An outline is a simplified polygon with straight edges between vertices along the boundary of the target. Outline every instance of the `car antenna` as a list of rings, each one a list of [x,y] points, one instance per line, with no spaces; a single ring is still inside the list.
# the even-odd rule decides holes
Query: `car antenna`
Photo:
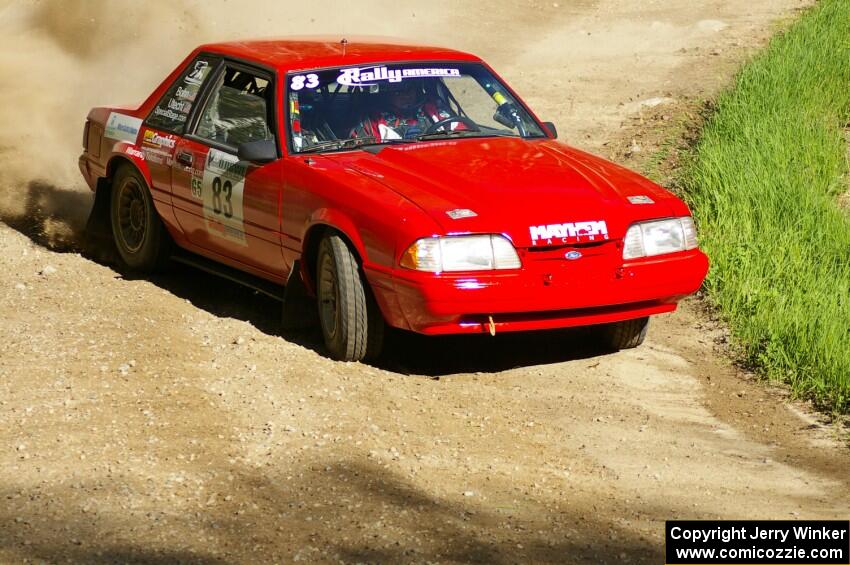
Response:
[[[346,52],[346,47],[348,43],[348,39],[344,38],[340,41],[340,43],[342,47],[342,55],[345,56]]]

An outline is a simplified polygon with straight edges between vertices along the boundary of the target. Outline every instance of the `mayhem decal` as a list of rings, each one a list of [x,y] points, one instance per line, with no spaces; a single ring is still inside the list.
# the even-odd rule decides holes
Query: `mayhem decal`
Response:
[[[589,242],[608,239],[608,229],[605,221],[585,221],[579,222],[533,226],[529,226],[532,246],[543,245],[555,245],[573,243]]]
[[[109,138],[122,141],[135,142],[142,124],[142,120],[138,118],[115,112],[111,112],[107,120],[104,135]]]
[[[454,68],[423,68],[389,69],[380,65],[379,67],[353,68],[342,69],[336,83],[348,86],[355,86],[376,84],[376,81],[400,82],[407,78],[440,77],[461,77],[460,69]]]
[[[203,209],[207,230],[213,235],[241,244],[246,245],[243,220],[243,192],[247,167],[236,156],[214,149],[210,149],[206,159],[201,186]]]

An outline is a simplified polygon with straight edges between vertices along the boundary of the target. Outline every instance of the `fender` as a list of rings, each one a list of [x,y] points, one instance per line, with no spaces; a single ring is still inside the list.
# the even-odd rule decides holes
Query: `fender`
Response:
[[[111,176],[121,159],[131,162],[138,170],[149,186],[153,185],[149,169],[143,152],[138,146],[132,143],[124,141],[118,141],[113,146],[109,154],[106,171],[107,176]]]
[[[367,254],[366,249],[356,225],[345,212],[328,208],[319,208],[314,211],[307,220],[301,234],[301,252],[297,261],[301,278],[310,295],[315,295],[315,282],[312,271],[315,267],[311,260],[315,258],[314,254],[318,249],[319,242],[316,238],[314,227],[328,227],[336,230],[343,234],[354,247],[357,254],[363,263],[364,268],[367,264]]]
[[[85,231],[86,239],[86,246],[90,252],[97,253],[103,248],[104,242],[112,240],[112,230],[110,216],[111,188],[109,184],[109,179],[114,173],[118,166],[125,162],[130,162],[144,178],[146,183],[150,183],[150,174],[142,152],[132,143],[121,141],[113,144],[112,149],[108,152],[105,167],[98,163],[86,158],[85,153],[80,159],[80,167],[95,194],[93,205],[88,218]]]
[[[392,283],[392,267],[370,261],[367,248],[356,225],[344,211],[328,208],[321,208],[314,211],[308,221],[302,234],[302,255],[299,264],[300,277],[310,296],[315,296],[316,290],[312,274],[309,255],[312,249],[318,242],[312,241],[311,230],[317,226],[325,226],[335,229],[344,235],[352,245],[360,258],[371,292],[384,319],[393,326],[405,328],[409,327],[398,305]]]
[[[355,224],[348,216],[345,212],[339,210],[326,208],[319,208],[312,213],[302,234],[302,253],[308,249],[309,242],[305,240],[311,229],[318,225],[324,225],[335,229],[341,232],[351,243],[365,266],[370,265],[366,248],[363,242],[358,229]]]

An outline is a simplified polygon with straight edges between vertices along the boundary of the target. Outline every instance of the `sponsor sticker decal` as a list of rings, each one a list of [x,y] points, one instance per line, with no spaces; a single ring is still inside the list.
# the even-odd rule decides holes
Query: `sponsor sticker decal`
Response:
[[[649,204],[654,204],[654,200],[652,200],[649,196],[643,195],[637,195],[635,196],[628,196],[627,198],[629,202],[636,205]]]
[[[145,159],[150,162],[156,164],[162,164],[171,165],[171,154],[157,148],[152,148],[147,146],[143,146],[141,151],[145,154]]]
[[[189,102],[193,102],[196,98],[198,90],[197,88],[185,88],[179,85],[177,89],[174,97],[184,100],[188,100]]]
[[[192,196],[202,200],[203,198],[203,181],[204,169],[203,167],[205,159],[200,159],[200,169],[196,165],[199,160],[193,157],[193,165],[191,169],[191,177],[190,188]]]
[[[124,152],[126,154],[133,157],[143,160],[145,160],[145,154],[141,151],[133,147],[127,147]]]
[[[168,101],[168,108],[181,113],[188,114],[191,108],[191,104],[187,101],[183,100],[178,100],[173,98]]]
[[[124,141],[135,142],[137,138],[142,123],[141,119],[116,112],[111,112],[107,120],[104,135],[109,138]]]
[[[203,81],[209,69],[209,65],[207,61],[200,60],[202,61],[196,61],[194,66],[188,75],[184,79],[184,83],[192,85],[200,85]]]
[[[162,135],[152,130],[146,130],[144,134],[144,143],[160,147],[171,149],[176,145],[176,138],[172,135]]]
[[[236,156],[211,148],[206,158],[201,185],[203,209],[207,230],[214,235],[241,244],[246,245],[243,220],[243,193],[247,166],[240,162]]]
[[[170,108],[165,109],[157,107],[154,111],[155,115],[164,117],[170,120],[183,123],[187,121],[187,115],[179,113]]]
[[[581,258],[583,254],[579,251],[575,250],[570,250],[572,251],[567,252],[564,257],[568,260],[576,260]]]
[[[460,69],[454,68],[424,68],[390,69],[384,66],[360,68],[358,67],[342,69],[336,83],[349,86],[373,85],[380,81],[386,81],[396,83],[408,78],[439,77],[461,77]]]
[[[602,220],[530,226],[531,246],[544,245],[552,245],[603,240],[607,240],[609,236],[606,222]]]

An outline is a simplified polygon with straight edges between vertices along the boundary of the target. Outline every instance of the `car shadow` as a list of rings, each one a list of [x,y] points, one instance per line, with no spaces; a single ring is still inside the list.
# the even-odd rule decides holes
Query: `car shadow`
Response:
[[[486,334],[443,336],[426,336],[409,332],[394,331],[388,336],[383,356],[374,364],[380,368],[398,373],[441,377],[459,373],[482,372],[499,372],[515,368],[551,364],[594,357],[608,353],[594,337],[593,332],[583,328],[577,329],[534,331],[511,333],[504,333],[493,336]]]
[[[622,512],[619,501],[593,501],[591,512],[587,499],[540,498],[530,493],[503,500],[497,488],[485,490],[472,497],[431,494],[391,461],[380,464],[357,454],[345,458],[320,457],[305,464],[286,462],[281,469],[257,469],[223,462],[203,469],[208,492],[229,494],[218,498],[205,493],[198,503],[182,509],[145,497],[146,508],[118,511],[125,494],[139,488],[137,476],[113,476],[51,487],[48,493],[20,484],[0,484],[0,494],[9,502],[0,509],[0,542],[5,552],[25,561],[158,564],[171,563],[213,564],[303,561],[307,562],[382,563],[434,562],[506,564],[520,562],[551,563],[656,563],[663,558],[661,545],[617,521],[604,518]],[[663,521],[676,510],[643,503],[640,510],[663,528]],[[98,510],[81,513],[82,502],[63,504],[54,501],[76,501],[79,492],[89,493],[89,503]],[[198,469],[184,469],[193,476]],[[159,514],[169,520],[155,520]]]
[[[593,357],[607,353],[587,329],[509,333],[430,337],[399,330],[388,331],[383,354],[373,365],[385,370],[406,375],[423,375],[438,378],[458,373],[479,372],[496,372],[519,367],[549,364]],[[304,329],[284,331],[281,327],[281,303],[273,298],[239,284],[181,263],[171,262],[165,271],[143,278],[215,316],[237,319],[251,324],[261,332],[279,337],[324,355],[325,351],[317,320],[311,320]],[[120,271],[111,237],[87,232],[89,211],[94,201],[90,193],[63,189],[47,183],[34,181],[28,184],[23,203],[18,212],[0,211],[0,220],[42,246],[57,252],[77,252],[101,264]],[[131,280],[139,277],[131,273],[121,272],[124,278]]]
[[[439,378],[459,373],[480,372],[498,372],[519,367],[551,364],[608,354],[594,337],[593,332],[583,328],[570,330],[551,330],[515,333],[444,336],[425,336],[407,331],[391,330],[387,332],[383,353],[380,358],[370,363],[377,368],[405,375],[415,375]],[[172,263],[166,271],[146,278],[151,282],[175,295],[216,316],[237,319],[248,323],[264,333],[275,336],[325,355],[323,339],[315,319],[303,329],[282,331],[281,326],[281,303],[275,299],[231,281],[205,273],[187,265]]]

